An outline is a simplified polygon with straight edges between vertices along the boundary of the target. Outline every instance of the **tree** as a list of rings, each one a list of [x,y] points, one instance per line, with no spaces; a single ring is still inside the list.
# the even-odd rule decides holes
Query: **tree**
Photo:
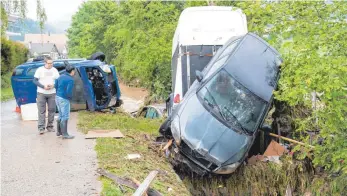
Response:
[[[345,163],[347,159],[347,130],[347,96],[347,46],[346,37],[347,33],[346,22],[347,4],[343,2],[335,2],[330,4],[323,2],[302,2],[268,1],[264,2],[214,1],[213,3],[219,5],[226,5],[241,8],[247,17],[249,31],[257,34],[265,39],[280,52],[284,60],[279,83],[279,88],[275,95],[276,100],[283,102],[290,107],[287,115],[291,119],[292,135],[298,139],[310,142],[307,131],[314,131],[318,133],[311,143],[315,146],[313,153],[307,148],[301,149],[303,157],[309,156],[317,166],[324,166],[329,172],[347,173],[347,167]],[[87,56],[98,50],[104,50],[109,61],[116,65],[123,81],[141,85],[151,90],[153,96],[158,99],[167,97],[171,84],[170,75],[171,49],[172,39],[179,15],[185,7],[205,5],[212,1],[163,2],[153,1],[131,1],[121,2],[118,6],[115,2],[86,2],[73,18],[72,26],[69,30],[69,45],[72,53],[78,56]],[[321,95],[316,99],[320,102],[311,102],[311,94]],[[102,5],[108,3],[107,7]]]
[[[8,22],[8,15],[11,14],[19,14],[22,19],[26,18],[27,7],[27,3],[26,0],[2,0],[0,4],[1,10],[1,33],[3,36],[7,28]],[[41,31],[44,27],[44,24],[47,20],[47,18],[44,7],[42,7],[42,5],[41,0],[36,0],[37,4],[36,13],[37,11],[37,19],[39,22],[40,27]]]

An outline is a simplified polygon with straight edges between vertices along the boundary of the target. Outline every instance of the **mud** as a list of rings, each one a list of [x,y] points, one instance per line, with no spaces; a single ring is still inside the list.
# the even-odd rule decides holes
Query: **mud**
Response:
[[[37,121],[22,121],[19,115],[14,112],[15,106],[15,101],[1,103],[1,195],[29,195],[34,196],[49,195],[69,195],[73,196],[86,195],[99,195],[101,190],[101,182],[98,181],[98,176],[96,172],[97,167],[97,158],[94,150],[95,140],[85,140],[83,134],[77,131],[76,125],[77,113],[73,113],[69,122],[69,133],[77,137],[72,140],[63,140],[55,136],[55,132],[42,135],[38,135],[37,126]]]

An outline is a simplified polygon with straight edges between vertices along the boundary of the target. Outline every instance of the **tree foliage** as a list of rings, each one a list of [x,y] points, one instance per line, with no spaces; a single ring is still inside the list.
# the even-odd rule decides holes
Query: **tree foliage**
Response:
[[[21,64],[25,62],[27,58],[28,49],[22,44],[3,38],[1,38],[1,76],[2,76],[8,73],[12,73],[13,70],[16,66]],[[2,83],[2,86],[3,88],[3,84]],[[4,85],[8,85],[6,84],[4,84]]]
[[[27,8],[27,1],[25,0],[1,0],[0,4],[1,12],[1,33],[3,36],[7,28],[8,22],[8,15],[11,14],[19,15],[21,19],[22,19],[26,18]],[[37,5],[36,9],[37,17],[39,24],[41,30],[43,30],[45,22],[47,21],[47,18],[45,10],[42,4],[41,0],[36,0],[36,5]]]
[[[83,57],[90,56],[93,52],[100,51],[104,52],[107,56],[107,60],[116,65],[120,72],[122,80],[126,82],[133,82],[151,89],[154,96],[158,99],[168,95],[170,88],[170,78],[171,50],[172,38],[177,22],[180,13],[183,8],[183,3],[177,2],[161,2],[153,1],[149,2],[141,1],[131,1],[121,2],[119,6],[114,2],[108,1],[100,1],[96,2],[87,2],[83,4],[77,13],[73,18],[71,27],[68,31],[70,56]]]
[[[346,22],[347,4],[343,2],[326,3],[322,2],[300,2],[272,1],[262,2],[217,1],[213,4],[233,6],[241,8],[247,17],[249,31],[254,32],[265,39],[280,52],[284,60],[279,85],[279,89],[276,93],[276,99],[284,102],[290,106],[290,117],[292,121],[295,136],[309,143],[308,130],[319,132],[312,144],[315,145],[313,160],[316,165],[320,165],[333,172],[347,173],[347,117],[347,59]],[[73,18],[72,27],[68,30],[70,54],[81,57],[85,57],[97,51],[105,52],[109,61],[116,65],[120,72],[123,81],[130,82],[137,81],[141,85],[151,89],[153,95],[158,98],[165,98],[170,90],[170,68],[172,39],[179,15],[185,7],[207,5],[207,1],[198,2],[192,1],[183,2],[131,1],[122,2],[118,5],[114,2],[109,1],[85,2]],[[311,93],[319,95],[313,107]]]

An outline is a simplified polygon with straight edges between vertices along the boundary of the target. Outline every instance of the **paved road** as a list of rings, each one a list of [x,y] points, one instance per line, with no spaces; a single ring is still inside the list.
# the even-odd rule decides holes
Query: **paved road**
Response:
[[[36,196],[48,196],[55,195],[60,196],[99,195],[101,188],[101,184],[97,179],[98,177],[96,173],[97,163],[96,153],[94,150],[95,140],[85,140],[83,134],[76,131],[76,114],[72,114],[72,118],[69,124],[69,129],[71,134],[77,137],[73,140],[63,140],[55,136],[55,133],[46,133],[40,136],[37,131],[37,121],[22,121],[17,113],[13,112],[15,108],[15,101],[1,103],[1,195],[6,196],[20,196],[25,195]]]

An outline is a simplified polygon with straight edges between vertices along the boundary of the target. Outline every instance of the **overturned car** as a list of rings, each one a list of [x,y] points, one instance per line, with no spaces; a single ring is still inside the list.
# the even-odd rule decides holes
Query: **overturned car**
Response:
[[[120,98],[121,94],[120,90],[115,66],[104,63],[105,55],[101,53],[94,53],[89,60],[81,59],[71,59],[57,60],[53,61],[53,65],[62,75],[65,71],[65,67],[67,63],[72,64],[76,67],[76,73],[74,76],[74,80],[75,84],[73,90],[73,97],[71,103],[71,110],[82,110],[87,109],[91,111],[96,111],[111,107],[117,107],[121,105],[122,101]],[[40,67],[44,65],[43,59],[23,64],[16,67],[11,78],[12,87],[17,104],[19,106],[30,103],[36,103],[37,87],[33,82],[35,71]]]
[[[192,171],[203,174],[207,173],[224,174],[233,173],[246,157],[255,139],[259,127],[263,122],[270,108],[274,90],[276,89],[279,78],[279,69],[282,62],[278,52],[262,39],[253,33],[248,33],[245,35],[231,38],[217,53],[202,72],[196,71],[196,79],[186,94],[184,99],[173,111],[169,118],[162,124],[160,131],[165,137],[174,139],[173,144],[170,148],[170,152],[181,162],[190,167]]]

